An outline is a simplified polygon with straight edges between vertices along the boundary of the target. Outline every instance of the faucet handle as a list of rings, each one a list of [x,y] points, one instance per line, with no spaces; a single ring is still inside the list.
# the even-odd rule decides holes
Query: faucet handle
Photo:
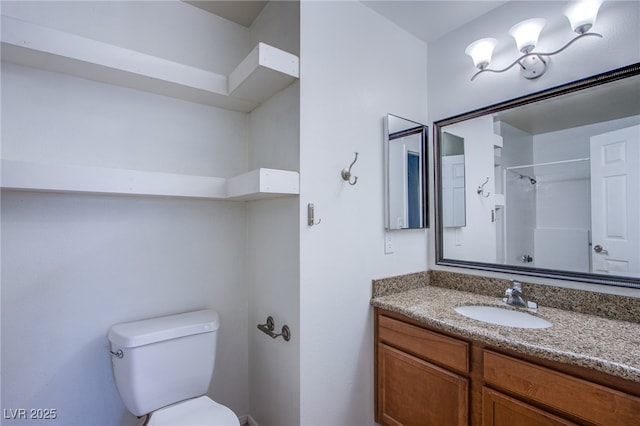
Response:
[[[513,279],[509,281],[511,281],[511,289],[513,289],[521,291],[521,282],[517,280]]]

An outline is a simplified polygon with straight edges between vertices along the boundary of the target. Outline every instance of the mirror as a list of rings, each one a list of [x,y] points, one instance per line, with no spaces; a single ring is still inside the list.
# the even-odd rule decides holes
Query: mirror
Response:
[[[434,123],[434,143],[436,206],[436,264],[640,288],[640,63],[453,117]]]
[[[428,208],[426,188],[426,156],[427,127],[419,123],[389,114],[385,118],[385,228],[391,230],[424,228],[428,227]]]

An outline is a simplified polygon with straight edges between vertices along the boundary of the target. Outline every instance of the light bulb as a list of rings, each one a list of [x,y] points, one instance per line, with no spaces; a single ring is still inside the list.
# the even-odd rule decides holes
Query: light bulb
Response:
[[[493,51],[497,43],[497,40],[493,38],[484,38],[476,41],[472,43],[465,49],[465,53],[471,57],[474,63],[477,68],[482,69],[486,68],[490,63]]]
[[[571,27],[577,34],[585,34],[594,24],[600,7],[604,0],[584,0],[582,1],[573,2],[565,11],[565,15],[568,19],[571,25]]]
[[[515,25],[509,30],[509,34],[515,39],[517,47],[519,51],[526,54],[531,52],[536,46],[540,32],[546,23],[546,20],[541,18],[533,18],[521,22]]]

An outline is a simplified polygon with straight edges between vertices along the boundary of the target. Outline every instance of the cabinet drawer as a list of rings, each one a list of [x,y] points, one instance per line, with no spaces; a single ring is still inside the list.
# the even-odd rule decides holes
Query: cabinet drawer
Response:
[[[410,353],[444,366],[466,373],[469,371],[469,343],[423,329],[380,314],[378,318],[378,336],[379,340]]]
[[[612,389],[504,355],[485,350],[483,360],[483,375],[486,382],[504,390],[589,422],[602,425],[625,425],[636,424],[640,415],[640,398],[635,397]]]

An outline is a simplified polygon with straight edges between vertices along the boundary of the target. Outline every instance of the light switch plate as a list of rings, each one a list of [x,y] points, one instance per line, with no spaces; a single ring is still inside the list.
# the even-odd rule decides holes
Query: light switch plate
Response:
[[[391,233],[385,233],[385,238],[384,253],[386,254],[390,254],[394,253],[393,239]]]

